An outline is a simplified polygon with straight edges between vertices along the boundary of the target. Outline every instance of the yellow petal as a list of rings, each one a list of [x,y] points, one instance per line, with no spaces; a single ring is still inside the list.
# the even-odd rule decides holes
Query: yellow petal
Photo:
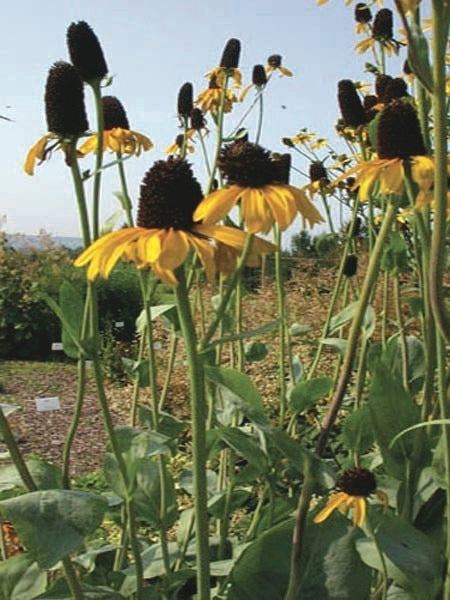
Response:
[[[363,496],[358,496],[354,498],[353,504],[354,512],[353,519],[353,523],[355,526],[362,527],[364,523],[366,516],[366,500]]]
[[[161,239],[161,252],[158,261],[159,266],[163,269],[173,270],[182,264],[186,258],[189,247],[188,236],[185,231],[170,228]]]
[[[228,213],[229,213],[236,203],[243,189],[235,185],[233,185],[228,188],[221,189],[213,192],[204,198],[197,207],[193,215],[194,221],[202,221],[205,223],[214,223],[225,218]]]
[[[274,185],[266,185],[264,188],[264,195],[267,203],[270,208],[274,219],[277,223],[281,231],[285,230],[292,222],[294,220],[297,213],[297,204],[294,196],[290,190],[290,186]]]
[[[203,267],[204,267],[206,276],[209,281],[213,280],[216,269],[214,254],[214,249],[209,241],[205,239],[202,239],[191,234],[189,237],[189,241],[198,256]]]
[[[344,492],[338,492],[338,493],[331,495],[324,509],[323,509],[314,517],[313,522],[316,523],[320,523],[326,520],[332,513],[335,510],[342,504],[346,502],[346,501],[349,496]]]
[[[48,140],[50,139],[51,135],[47,134],[38,140],[31,148],[28,152],[25,160],[24,167],[24,171],[29,175],[34,175],[34,166],[37,159],[42,160],[44,151]]]
[[[247,188],[241,197],[242,217],[246,225],[248,233],[268,233],[273,225],[274,220],[266,204],[263,194],[260,189],[251,188]]]

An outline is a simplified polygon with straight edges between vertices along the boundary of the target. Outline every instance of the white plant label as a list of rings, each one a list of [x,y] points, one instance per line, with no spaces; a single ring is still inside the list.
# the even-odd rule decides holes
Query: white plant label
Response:
[[[42,412],[47,411],[60,410],[60,404],[59,397],[47,397],[45,398],[35,398],[36,407],[37,411]]]
[[[123,328],[124,326],[124,321],[119,321],[115,322],[116,329],[117,328]]]
[[[62,351],[63,349],[63,344],[60,342],[53,342],[51,346],[51,350],[54,351]]]

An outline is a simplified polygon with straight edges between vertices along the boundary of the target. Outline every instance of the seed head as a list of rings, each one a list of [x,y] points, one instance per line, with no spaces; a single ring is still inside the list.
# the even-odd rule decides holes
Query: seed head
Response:
[[[177,110],[179,116],[187,118],[190,116],[193,109],[193,85],[189,82],[185,82],[181,87],[179,91],[178,97]]]
[[[260,87],[266,84],[267,82],[267,77],[266,72],[264,66],[259,64],[260,65],[256,65],[253,67],[252,78],[252,83],[256,86]]]
[[[104,126],[104,131],[110,130],[115,128],[130,129],[128,120],[125,109],[119,100],[113,96],[104,96],[102,99]]]
[[[145,175],[141,185],[137,221],[139,227],[163,229],[191,230],[194,224],[192,215],[202,198],[202,191],[200,185],[193,175],[190,165],[183,159],[177,157],[169,156],[167,160],[157,161]]]
[[[359,23],[365,24],[369,23],[372,19],[372,15],[370,10],[366,3],[360,2],[356,4],[354,13],[355,21]]]
[[[378,126],[377,135],[377,150],[379,158],[385,159],[398,158],[405,159],[411,156],[421,155],[425,155],[426,151],[421,132],[419,120],[416,112],[413,106],[407,102],[399,100],[395,100],[385,107],[381,114]]]
[[[67,42],[70,58],[72,63],[77,70],[82,80],[89,83],[97,79],[101,79],[107,74],[108,70],[101,46],[97,37],[89,25],[84,21],[79,21],[70,25],[67,31]]]
[[[45,107],[48,131],[64,136],[79,136],[89,128],[85,109],[83,84],[77,72],[73,66],[66,62],[61,61],[56,63],[50,68],[46,82],[45,95]]]
[[[374,474],[367,469],[355,467],[344,472],[338,479],[338,487],[344,492],[351,496],[360,496],[367,497],[376,491],[376,480]]]
[[[233,68],[237,68],[239,65],[239,61],[241,45],[239,39],[231,38],[227,43],[223,51],[221,59],[220,66],[228,69]]]
[[[378,11],[375,17],[373,25],[372,33],[372,37],[377,40],[381,41],[392,40],[393,38],[393,12],[389,9],[385,8]]]
[[[258,188],[274,182],[276,179],[276,171],[269,152],[255,143],[239,141],[226,146],[221,150],[218,161],[218,165],[222,173],[230,184],[236,184],[243,187],[249,187]]]
[[[348,277],[351,277],[355,275],[357,271],[357,265],[358,261],[357,256],[353,254],[349,254],[346,258],[343,268],[343,274]]]
[[[338,102],[345,125],[348,126],[356,127],[365,123],[366,121],[366,115],[360,98],[356,90],[354,83],[350,80],[341,80],[338,84]]]

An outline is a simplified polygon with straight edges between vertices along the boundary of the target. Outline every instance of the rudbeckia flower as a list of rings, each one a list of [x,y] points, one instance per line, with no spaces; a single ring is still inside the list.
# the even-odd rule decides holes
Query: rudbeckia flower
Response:
[[[203,113],[209,112],[214,115],[218,112],[222,101],[222,94],[224,94],[224,107],[223,109],[225,113],[231,112],[233,103],[239,101],[233,91],[228,88],[224,90],[218,85],[215,77],[212,77],[208,87],[204,91],[200,93],[195,102]]]
[[[194,153],[194,146],[188,142],[195,133],[195,129],[191,129],[186,132],[186,135],[180,134],[177,136],[173,144],[169,145],[164,152],[167,154],[175,155],[180,154],[184,143],[185,149],[188,153]]]
[[[378,11],[375,17],[372,29],[371,37],[368,38],[361,41],[355,45],[355,50],[360,54],[364,53],[368,50],[374,48],[375,42],[377,42],[382,45],[388,56],[392,53],[398,54],[399,48],[404,44],[394,39],[393,34],[393,12],[389,9],[385,8]]]
[[[139,156],[142,151],[147,151],[151,149],[153,145],[149,138],[140,133],[130,130],[127,116],[124,107],[116,97],[112,96],[104,96],[102,99],[104,124],[103,137],[103,152],[108,149],[112,152],[123,154],[131,154]],[[78,150],[81,155],[85,155],[91,152],[96,153],[98,136],[97,134],[93,134],[82,144]]]
[[[276,162],[271,159],[269,152],[256,144],[241,141],[230,144],[221,151],[217,165],[230,186],[211,193],[201,202],[194,214],[194,218],[207,223],[215,223],[225,217],[238,202],[240,202],[242,218],[249,233],[268,233],[276,222],[282,232],[290,225],[299,212],[311,226],[322,221],[321,215],[301,190],[282,182]]]
[[[338,487],[341,491],[331,495],[324,509],[317,514],[314,519],[314,523],[320,523],[324,521],[337,509],[344,512],[353,509],[353,523],[355,526],[362,527],[365,521],[367,508],[367,499],[370,495],[375,494],[383,504],[385,509],[388,507],[388,499],[386,494],[380,490],[376,489],[376,481],[372,472],[366,469],[356,467],[344,472],[338,480]]]
[[[205,270],[208,279],[212,279],[216,270],[215,257],[215,249],[209,240],[215,240],[242,251],[247,238],[246,234],[237,228],[200,223],[193,219],[193,213],[202,198],[201,188],[187,162],[177,157],[169,157],[167,161],[158,161],[146,174],[142,183],[137,220],[137,227],[125,228],[113,232],[99,238],[76,259],[75,266],[80,267],[88,264],[87,276],[91,281],[98,275],[107,278],[118,260],[133,261],[138,268],[151,268],[158,277],[165,282],[174,285],[178,283],[173,271],[183,264],[191,248],[196,253]],[[274,251],[274,245],[254,238],[252,247],[254,252],[267,253]]]
[[[333,182],[333,186],[349,176],[355,176],[354,189],[359,188],[359,200],[367,201],[374,188],[375,183],[378,182],[378,193],[382,195],[402,195],[404,190],[405,166],[405,160],[409,162],[411,176],[414,182],[418,184],[421,204],[426,200],[431,201],[431,190],[433,185],[434,171],[434,162],[432,157],[427,156],[420,129],[419,121],[413,106],[407,102],[396,100],[388,105],[381,113],[377,133],[377,146],[378,158],[367,161],[360,162]]]
[[[267,78],[266,71],[263,65],[256,65],[253,67],[252,78],[252,83],[247,86],[242,92],[239,98],[240,103],[244,100],[248,93],[251,88],[255,88],[257,92],[261,92],[267,83]]]
[[[222,88],[225,77],[231,78],[234,82],[234,87],[238,88],[241,87],[241,73],[238,67],[240,54],[240,40],[233,38],[227,41],[227,43],[224,49],[221,59],[220,66],[216,67],[207,73],[205,76],[210,80],[214,79],[219,87]]]
[[[77,140],[88,128],[88,123],[85,110],[83,84],[75,68],[68,63],[61,61],[54,64],[49,71],[46,83],[45,94],[45,107],[48,133],[36,142],[29,151],[25,160],[24,169],[27,174],[33,175],[36,161],[42,162],[53,149],[62,149],[67,157]]]
[[[291,71],[282,65],[282,59],[281,55],[275,54],[268,57],[268,63],[266,68],[266,72],[268,75],[273,72],[278,71],[282,75],[290,77],[294,74]]]

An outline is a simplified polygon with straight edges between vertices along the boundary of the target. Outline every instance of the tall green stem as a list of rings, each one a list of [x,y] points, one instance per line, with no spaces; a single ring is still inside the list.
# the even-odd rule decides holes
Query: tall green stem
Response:
[[[207,408],[205,398],[205,390],[203,366],[201,356],[197,351],[197,338],[189,301],[184,270],[183,266],[177,270],[177,276],[179,283],[175,290],[181,328],[185,344],[189,370],[191,409],[193,460],[195,521],[197,556],[197,600],[210,600],[209,540],[207,500],[206,459],[206,426]]]
[[[349,333],[343,364],[339,380],[327,414],[323,423],[317,444],[316,451],[319,455],[323,454],[329,434],[336,418],[344,396],[350,377],[352,369],[353,361],[355,355],[363,321],[367,306],[377,279],[383,248],[390,233],[395,217],[397,209],[396,203],[392,202],[388,206],[380,231],[371,254],[364,281],[362,287],[358,304]]]
[[[90,82],[94,97],[97,122],[97,142],[94,177],[93,187],[92,220],[92,236],[95,241],[99,235],[99,217],[100,195],[100,188],[102,171],[103,149],[103,134],[104,128],[103,109],[101,92],[100,79]]]
[[[432,44],[433,66],[433,90],[432,101],[435,151],[434,156],[435,165],[434,180],[434,222],[431,242],[430,263],[430,292],[431,304],[436,323],[445,340],[450,341],[450,319],[444,301],[444,296],[442,292],[446,258],[447,196],[448,187],[447,168],[447,119],[446,96],[446,71],[445,54],[448,41],[450,14],[450,4],[441,0],[432,0],[432,17],[433,29]]]

